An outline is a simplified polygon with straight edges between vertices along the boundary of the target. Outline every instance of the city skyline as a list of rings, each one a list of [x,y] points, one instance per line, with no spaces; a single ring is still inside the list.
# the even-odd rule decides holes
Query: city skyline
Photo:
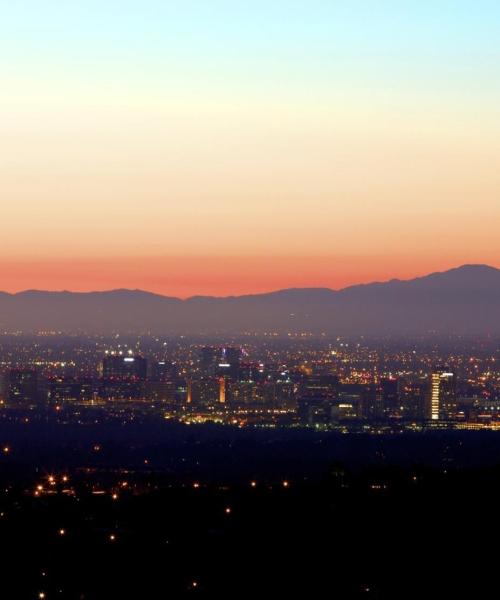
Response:
[[[267,3],[189,2],[180,6],[156,1],[115,3],[28,2],[0,7],[0,50],[6,59],[0,67],[3,86],[0,125],[2,220],[1,288],[11,292],[29,288],[88,290],[131,287],[177,296],[255,293],[279,288],[321,286],[337,288],[351,284],[395,277],[404,279],[466,263],[500,264],[499,151],[497,141],[500,130],[497,66],[500,53],[499,8],[494,2],[382,3],[275,2]]]
[[[333,598],[368,600],[496,597],[495,555],[488,550],[499,529],[493,505],[500,496],[500,11],[498,0],[40,0],[0,1],[0,532],[2,536],[2,597],[89,600],[178,598]]]

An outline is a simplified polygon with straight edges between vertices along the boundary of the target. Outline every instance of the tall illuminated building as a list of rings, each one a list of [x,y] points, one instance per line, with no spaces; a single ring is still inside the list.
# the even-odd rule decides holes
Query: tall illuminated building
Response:
[[[456,411],[456,395],[455,374],[446,367],[436,367],[430,375],[430,384],[427,417],[432,421],[453,419]]]
[[[219,380],[219,403],[223,403],[222,404],[226,402],[226,380],[224,377],[220,377]]]

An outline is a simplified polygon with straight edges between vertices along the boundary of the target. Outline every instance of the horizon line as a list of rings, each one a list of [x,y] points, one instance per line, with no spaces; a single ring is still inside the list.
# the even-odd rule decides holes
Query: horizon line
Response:
[[[436,275],[443,274],[466,268],[485,268],[499,272],[500,268],[495,266],[484,263],[466,263],[441,271],[435,271],[407,279],[393,278],[382,280],[373,280],[354,284],[339,288],[333,288],[322,286],[307,286],[301,287],[295,286],[269,290],[269,291],[240,294],[219,295],[197,294],[184,297],[167,295],[139,288],[133,288],[121,287],[101,290],[91,289],[84,291],[75,291],[67,289],[42,289],[30,288],[13,292],[8,292],[0,289],[0,294],[13,297],[30,293],[67,294],[79,295],[104,294],[123,292],[141,293],[168,299],[183,301],[200,298],[211,298],[216,299],[237,298],[266,295],[295,290],[322,290],[334,292],[339,292],[357,287],[366,286],[396,282],[409,282]]]

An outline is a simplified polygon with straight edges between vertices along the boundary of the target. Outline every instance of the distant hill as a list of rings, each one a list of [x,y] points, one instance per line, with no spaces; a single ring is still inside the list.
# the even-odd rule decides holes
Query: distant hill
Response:
[[[108,333],[114,332],[133,333],[151,332],[169,334],[264,331],[291,332],[303,331],[332,334],[422,334],[428,332],[471,334],[500,334],[500,269],[484,265],[465,265],[451,270],[405,281],[397,280],[353,286],[337,291],[324,288],[287,289],[270,293],[221,298],[200,296],[182,300],[137,290],[120,290],[84,293],[27,291],[16,294],[0,293],[0,330],[7,331],[21,330],[27,332],[50,330],[69,332]]]

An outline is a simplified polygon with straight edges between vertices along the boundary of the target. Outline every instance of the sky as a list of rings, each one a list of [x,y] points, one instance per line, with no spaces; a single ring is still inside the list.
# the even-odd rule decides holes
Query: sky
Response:
[[[31,288],[82,291],[127,287],[184,297],[197,294],[231,295],[292,287],[324,286],[338,288],[355,283],[416,276],[468,263],[500,264],[500,2],[481,0],[343,0],[231,0],[119,0],[0,0],[0,289],[12,292]]]

